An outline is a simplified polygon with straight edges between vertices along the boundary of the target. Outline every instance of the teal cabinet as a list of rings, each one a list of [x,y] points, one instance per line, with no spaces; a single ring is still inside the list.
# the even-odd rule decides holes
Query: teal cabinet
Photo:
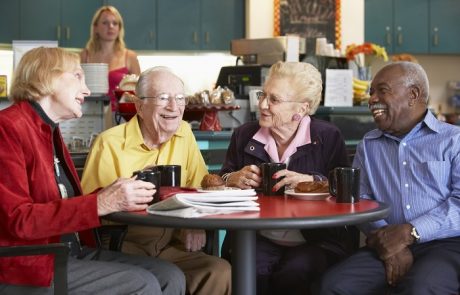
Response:
[[[58,40],[59,46],[66,47],[84,47],[89,37],[91,23],[92,17],[97,9],[102,5],[102,0],[43,0],[39,1],[31,0],[20,0],[20,12],[19,23],[20,32],[19,37],[23,40]]]
[[[85,46],[90,36],[91,21],[95,12],[102,6],[103,2],[102,0],[61,0],[61,18],[60,22],[61,30],[61,35],[59,39],[60,46],[67,47],[81,48]]]
[[[153,50],[157,48],[157,34],[156,30],[157,14],[156,12],[157,8],[157,0],[132,0],[128,1],[124,0],[108,0],[107,4],[116,7],[122,16],[124,22],[125,32],[125,41],[128,48],[139,50]]]
[[[230,40],[244,37],[244,0],[158,0],[158,50],[230,50]]]
[[[423,54],[435,53],[446,54],[456,54],[460,53],[460,36],[457,32],[458,23],[458,19],[460,15],[460,2],[455,0],[365,0],[365,41],[372,42],[384,46],[388,52],[395,54],[400,53]]]
[[[2,14],[0,18],[0,43],[12,43],[12,40],[16,40],[19,39],[19,10],[20,6],[19,5],[19,1],[15,0],[0,0],[0,10]]]
[[[456,54],[460,53],[460,35],[458,31],[460,16],[460,1],[456,0],[430,0],[430,53]]]
[[[388,53],[426,53],[429,51],[428,46],[428,28],[429,2],[425,0],[366,0],[365,5],[365,41],[375,43],[385,47]]]
[[[244,5],[244,1],[230,0],[221,1],[211,0],[201,0],[201,36],[202,40],[201,45],[201,49],[208,50],[230,50],[230,41],[233,39],[237,39],[244,38],[244,26],[245,22]]]
[[[200,0],[158,0],[158,50],[196,50],[200,49],[201,38],[200,27]]]

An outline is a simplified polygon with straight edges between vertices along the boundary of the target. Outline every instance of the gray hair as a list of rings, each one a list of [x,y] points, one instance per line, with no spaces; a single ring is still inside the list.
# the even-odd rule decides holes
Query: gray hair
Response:
[[[172,75],[179,80],[182,84],[184,87],[184,83],[183,80],[176,75],[170,68],[163,66],[155,66],[157,67],[152,67],[142,72],[139,77],[138,82],[137,81],[135,92],[136,90],[136,96],[139,97],[148,96],[147,91],[148,93],[149,86],[151,86],[150,81],[149,77],[157,75],[161,73],[168,73]]]
[[[271,78],[284,78],[292,80],[292,87],[296,93],[296,99],[300,102],[308,102],[310,106],[310,110],[309,115],[315,113],[315,112],[319,105],[321,100],[322,86],[322,80],[320,72],[311,64],[302,62],[283,62],[279,61],[272,66],[268,74],[267,80]]]
[[[397,66],[401,68],[404,73],[402,79],[405,87],[409,87],[415,85],[419,87],[421,92],[421,96],[427,104],[429,97],[429,83],[427,75],[425,71],[421,65],[417,63],[404,61],[397,62],[392,63],[387,67],[393,66]]]

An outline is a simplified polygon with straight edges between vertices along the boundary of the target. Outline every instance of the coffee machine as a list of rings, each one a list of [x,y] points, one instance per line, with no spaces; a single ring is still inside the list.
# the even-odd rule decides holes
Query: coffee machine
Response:
[[[235,93],[236,104],[241,105],[241,109],[227,114],[231,118],[225,118],[226,114],[219,114],[221,125],[225,128],[234,128],[247,121],[257,119],[257,101],[256,92],[261,90],[269,70],[270,66],[278,61],[298,61],[301,54],[306,52],[304,47],[302,50],[302,44],[301,39],[297,36],[285,36],[280,37],[257,39],[239,39],[231,41],[231,54],[237,57],[235,66],[226,66],[221,68],[216,85],[223,87],[227,87]]]

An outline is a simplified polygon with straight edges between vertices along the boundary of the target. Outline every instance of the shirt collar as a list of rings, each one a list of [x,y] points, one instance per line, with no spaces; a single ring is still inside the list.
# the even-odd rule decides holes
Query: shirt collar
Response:
[[[311,143],[310,127],[311,119],[308,115],[302,118],[302,119],[299,125],[294,138],[286,149],[280,160],[278,154],[276,143],[269,130],[269,128],[261,127],[257,133],[253,137],[254,140],[256,140],[265,145],[264,148],[270,157],[274,162],[280,162],[286,163],[291,155],[297,151],[297,147],[305,145]]]
[[[48,124],[51,128],[53,132],[57,126],[58,128],[58,123],[56,123],[52,120],[49,117],[45,112],[41,106],[40,104],[39,104],[35,101],[28,101],[32,107],[46,124]]]
[[[431,130],[437,133],[439,133],[439,128],[438,121],[435,117],[430,110],[427,110],[424,119],[415,126],[412,129],[405,137],[409,136],[417,132],[425,126]],[[378,129],[374,129],[366,134],[364,137],[366,139],[374,139],[378,138],[382,136],[388,136],[392,138],[395,137]]]
[[[138,116],[136,115],[130,120],[126,123],[125,132],[126,132],[125,137],[125,148],[127,149],[135,147],[145,147],[144,141],[139,124]],[[188,124],[186,122],[182,121],[177,131],[173,136],[184,137],[185,135],[185,128],[184,124]]]

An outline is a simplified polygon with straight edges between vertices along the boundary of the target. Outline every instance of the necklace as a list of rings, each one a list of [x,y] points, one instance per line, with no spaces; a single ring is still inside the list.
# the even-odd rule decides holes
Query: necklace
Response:
[[[54,167],[59,189],[60,194],[63,199],[68,197],[67,189],[66,189],[65,185],[61,183],[59,165],[60,161],[59,160],[55,155],[54,157]]]

